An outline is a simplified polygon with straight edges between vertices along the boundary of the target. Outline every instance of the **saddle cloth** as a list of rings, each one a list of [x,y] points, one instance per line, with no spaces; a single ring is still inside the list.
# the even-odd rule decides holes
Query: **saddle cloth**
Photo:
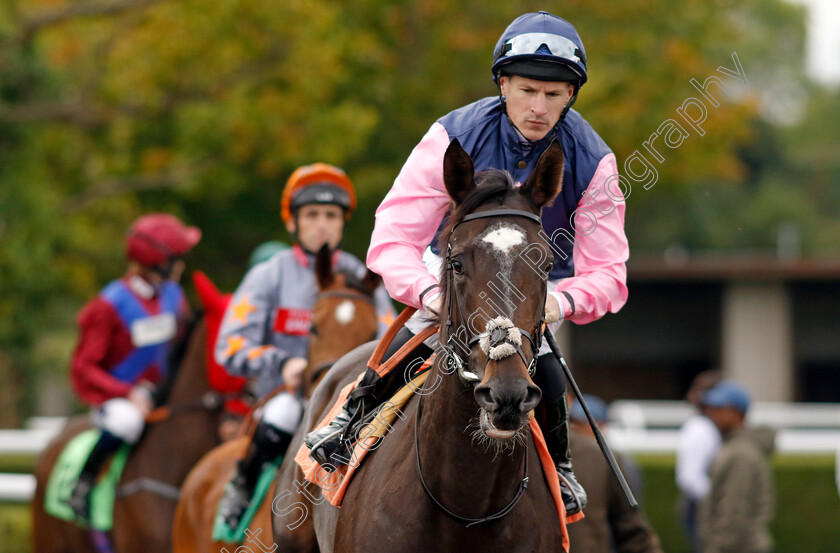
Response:
[[[99,437],[100,431],[95,428],[80,433],[66,444],[52,470],[45,493],[44,508],[47,513],[57,518],[83,526],[88,525],[76,518],[72,510],[65,502],[69,497],[77,481],[82,468]],[[91,496],[90,527],[100,531],[109,531],[113,524],[113,510],[117,486],[132,446],[125,444],[113,455],[109,465],[93,490]]]
[[[239,544],[243,543],[245,536],[245,531],[249,526],[257,511],[261,508],[266,496],[273,485],[277,469],[283,462],[284,456],[280,456],[274,461],[265,465],[257,481],[253,496],[237,527],[231,528],[221,515],[221,501],[217,507],[212,534],[212,540]],[[232,480],[234,471],[228,481]]]
[[[431,358],[423,368],[421,373],[380,407],[372,420],[363,427],[359,434],[360,440],[355,444],[349,465],[340,465],[335,472],[330,473],[322,469],[309,455],[310,449],[303,443],[294,458],[304,473],[305,479],[321,488],[324,497],[334,506],[340,507],[348,486],[354,474],[368,453],[376,448],[379,440],[383,439],[393,424],[397,414],[425,381],[430,371],[426,370],[431,364]],[[565,506],[561,496],[559,479],[543,435],[537,421],[532,417],[529,424],[539,456],[546,482],[552,494],[559,519],[565,530],[565,525],[583,518],[583,512],[566,518]],[[363,373],[357,380],[348,384],[342,389],[336,402],[315,428],[322,428],[331,421],[343,406],[349,394],[362,379]]]

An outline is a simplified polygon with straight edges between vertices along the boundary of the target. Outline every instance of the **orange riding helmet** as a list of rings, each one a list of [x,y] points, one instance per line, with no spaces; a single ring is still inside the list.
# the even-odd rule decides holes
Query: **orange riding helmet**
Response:
[[[281,200],[281,215],[285,224],[291,221],[294,213],[302,206],[312,204],[328,204],[337,205],[343,209],[348,221],[357,204],[355,189],[350,179],[342,169],[325,163],[315,163],[300,167],[294,171],[287,181]]]

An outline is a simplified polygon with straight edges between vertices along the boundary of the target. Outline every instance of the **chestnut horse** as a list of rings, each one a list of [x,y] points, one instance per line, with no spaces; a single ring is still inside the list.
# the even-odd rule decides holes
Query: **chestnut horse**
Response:
[[[559,193],[563,171],[563,150],[555,140],[538,161],[535,170],[520,188],[506,172],[492,170],[474,174],[472,160],[454,139],[444,157],[444,181],[452,203],[448,224],[438,242],[446,257],[440,280],[444,298],[437,356],[424,386],[403,409],[400,419],[357,469],[338,509],[326,501],[316,483],[305,482],[298,464],[285,462],[279,473],[273,510],[273,539],[280,552],[359,552],[364,551],[413,552],[559,551],[567,546],[564,510],[555,503],[529,428],[529,413],[538,403],[542,394],[529,375],[540,340],[548,273],[553,257],[541,229],[540,210]],[[314,394],[290,451],[298,450],[304,434],[313,428],[337,399],[338,391],[362,372],[374,348],[370,345],[355,349],[333,367]]]
[[[210,387],[207,378],[206,349],[206,326],[203,318],[193,325],[185,341],[174,349],[170,366],[175,368],[169,378],[170,390],[164,406],[169,408],[169,416],[158,422],[148,423],[141,440],[134,446],[125,465],[114,507],[111,543],[115,553],[145,553],[152,551],[163,553],[171,550],[171,531],[177,499],[177,490],[188,472],[203,454],[219,443],[218,432],[223,398]],[[51,516],[44,511],[44,495],[53,465],[67,442],[79,433],[92,427],[89,416],[80,415],[70,419],[62,432],[51,441],[39,457],[34,472],[37,484],[32,503],[33,553],[73,553],[96,552],[90,531]]]
[[[361,281],[353,275],[332,272],[331,253],[324,247],[316,257],[316,274],[319,286],[319,293],[312,311],[309,339],[308,364],[303,376],[304,392],[307,397],[337,359],[358,345],[376,338],[377,330],[377,315],[372,295],[382,279],[370,271]],[[185,480],[177,510],[173,532],[173,552],[178,553],[220,553],[227,544],[212,541],[212,533],[217,506],[237,460],[243,456],[250,441],[250,434],[245,434],[212,450],[198,463]],[[269,492],[267,499],[256,513],[248,531],[268,543],[271,534],[270,499],[273,493]]]

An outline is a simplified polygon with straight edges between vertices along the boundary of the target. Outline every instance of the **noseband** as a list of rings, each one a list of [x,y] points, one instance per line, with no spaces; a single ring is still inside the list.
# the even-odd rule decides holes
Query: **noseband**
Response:
[[[514,326],[510,319],[501,316],[488,322],[486,331],[468,339],[467,344],[470,350],[478,343],[489,359],[501,359],[515,352],[519,355],[528,370],[529,375],[533,376],[536,366],[537,354],[541,346],[542,338],[541,328],[544,320],[544,301],[543,312],[538,326],[531,332]],[[468,370],[468,366],[460,356],[453,343],[454,336],[452,315],[455,301],[458,305],[459,313],[464,314],[461,298],[457,296],[454,286],[454,272],[452,264],[452,250],[451,243],[447,245],[446,268],[449,291],[449,306],[446,324],[448,338],[447,343],[449,369],[456,372],[465,383],[474,384],[482,380],[473,372]],[[523,210],[511,209],[495,209],[467,215],[453,226],[452,234],[459,225],[474,220],[492,217],[524,217],[535,222],[542,227],[542,221],[538,215]],[[530,342],[533,355],[530,363],[521,349],[522,336]],[[469,337],[469,328],[465,327],[467,333]]]

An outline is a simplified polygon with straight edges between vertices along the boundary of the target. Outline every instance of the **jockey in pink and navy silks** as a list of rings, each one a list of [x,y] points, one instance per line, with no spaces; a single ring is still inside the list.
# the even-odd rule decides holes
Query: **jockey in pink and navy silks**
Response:
[[[201,237],[200,229],[185,226],[174,215],[154,213],[139,218],[129,230],[126,245],[129,266],[125,276],[108,284],[97,297],[84,307],[78,317],[80,333],[71,364],[71,383],[80,399],[93,407],[93,421],[101,434],[86,463],[68,502],[80,519],[89,517],[89,495],[100,469],[114,451],[124,443],[134,443],[141,437],[145,424],[145,417],[153,407],[153,393],[168,371],[167,360],[171,343],[182,333],[191,314],[178,281],[184,268],[182,257],[192,249]]]
[[[367,270],[362,262],[350,254],[337,249],[343,237],[344,225],[355,208],[356,198],[353,184],[342,169],[323,163],[317,163],[298,168],[290,177],[284,190],[281,212],[285,226],[296,242],[292,248],[281,251],[251,269],[237,289],[226,310],[215,348],[215,360],[233,375],[248,377],[257,396],[264,397],[282,384],[289,388],[266,401],[244,459],[238,461],[235,475],[225,490],[220,507],[220,514],[231,528],[237,527],[250,502],[263,468],[285,452],[300,421],[303,406],[296,393],[306,363],[311,315],[319,289],[315,273],[315,253],[325,244],[333,251],[333,269],[363,278]],[[394,309],[386,289],[380,285],[374,295],[381,337],[394,317]]]
[[[563,146],[565,159],[563,189],[553,203],[542,210],[543,227],[555,254],[555,262],[549,278],[557,284],[550,290],[562,309],[562,318],[582,325],[598,319],[608,312],[617,312],[627,300],[626,263],[629,251],[624,231],[624,203],[614,201],[604,190],[611,177],[617,174],[616,158],[603,141],[577,111],[570,110],[562,121],[541,140],[534,142],[524,139],[512,125],[497,97],[483,99],[457,110],[438,120],[415,148],[376,213],[376,222],[367,259],[368,267],[381,274],[391,296],[398,301],[417,308],[428,306],[438,295],[438,274],[429,271],[421,259],[428,246],[436,255],[435,239],[450,202],[443,181],[443,156],[452,138],[457,138],[474,163],[477,171],[489,168],[506,168],[520,184],[525,180],[552,139],[557,136]],[[596,220],[594,233],[576,232],[571,223],[576,210],[575,220],[586,232]],[[609,194],[616,195],[613,183]]]
[[[629,251],[624,229],[624,203],[618,186],[616,158],[609,148],[578,112],[570,109],[587,78],[586,56],[581,39],[571,23],[545,12],[525,14],[510,23],[494,48],[493,81],[499,86],[500,96],[481,99],[439,118],[415,147],[377,211],[367,262],[370,269],[380,274],[392,298],[419,309],[394,341],[396,348],[429,323],[428,311],[440,313],[442,300],[438,282],[442,261],[434,244],[450,204],[443,177],[443,157],[451,141],[456,138],[473,161],[476,171],[493,168],[507,171],[522,184],[553,139],[560,141],[565,159],[562,190],[551,206],[542,208],[543,227],[555,257],[549,280],[545,319],[554,331],[564,319],[581,325],[618,311],[627,300],[626,267]],[[560,365],[543,342],[534,379],[544,398],[535,412],[557,467],[568,515],[579,512],[586,503],[585,492],[574,477],[568,451],[568,429],[564,379]],[[346,457],[345,426],[372,407],[363,404],[393,385],[369,370],[359,387],[371,389],[370,399],[359,393],[327,428],[304,437],[313,457],[322,466]],[[434,337],[414,351],[421,357],[434,350]]]

